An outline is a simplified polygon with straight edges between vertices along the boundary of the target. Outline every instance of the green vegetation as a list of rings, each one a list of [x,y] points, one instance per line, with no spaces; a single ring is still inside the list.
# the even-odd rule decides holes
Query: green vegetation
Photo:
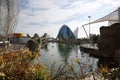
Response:
[[[94,34],[90,34],[90,41],[94,44],[98,42],[99,36],[99,35]]]

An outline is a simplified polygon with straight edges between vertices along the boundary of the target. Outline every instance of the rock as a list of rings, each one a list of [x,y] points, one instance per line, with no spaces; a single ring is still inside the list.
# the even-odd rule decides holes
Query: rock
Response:
[[[113,54],[113,56],[115,52],[119,49],[120,49],[120,45],[119,47],[120,43],[120,23],[116,23],[110,26],[102,26],[100,29],[100,37],[98,41],[98,45],[99,51],[104,53],[105,54],[111,54],[109,55]]]

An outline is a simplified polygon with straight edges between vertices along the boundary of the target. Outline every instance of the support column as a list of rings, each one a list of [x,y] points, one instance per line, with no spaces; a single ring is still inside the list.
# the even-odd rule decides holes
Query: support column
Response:
[[[118,9],[118,23],[120,23],[120,6]]]

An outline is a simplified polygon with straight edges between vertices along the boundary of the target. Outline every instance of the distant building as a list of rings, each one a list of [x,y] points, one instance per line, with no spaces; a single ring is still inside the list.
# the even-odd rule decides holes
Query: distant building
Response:
[[[75,39],[78,39],[78,26],[73,32],[75,36]]]
[[[39,38],[39,36],[36,32],[33,37],[35,38]]]
[[[9,38],[10,43],[27,43],[28,40],[30,40],[30,37],[27,37],[25,34],[21,33],[13,33],[13,36]]]
[[[75,36],[71,30],[67,25],[63,25],[60,29],[58,35],[57,34],[57,39],[65,39],[63,40],[70,39],[75,39]]]

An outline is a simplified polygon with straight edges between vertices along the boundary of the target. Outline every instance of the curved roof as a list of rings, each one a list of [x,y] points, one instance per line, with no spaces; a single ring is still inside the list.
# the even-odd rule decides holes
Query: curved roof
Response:
[[[60,29],[58,34],[57,37],[57,38],[62,39],[74,39],[75,37],[73,33],[70,28],[66,25],[63,25]]]
[[[16,37],[25,37],[25,34],[21,33],[13,33],[13,36]]]

